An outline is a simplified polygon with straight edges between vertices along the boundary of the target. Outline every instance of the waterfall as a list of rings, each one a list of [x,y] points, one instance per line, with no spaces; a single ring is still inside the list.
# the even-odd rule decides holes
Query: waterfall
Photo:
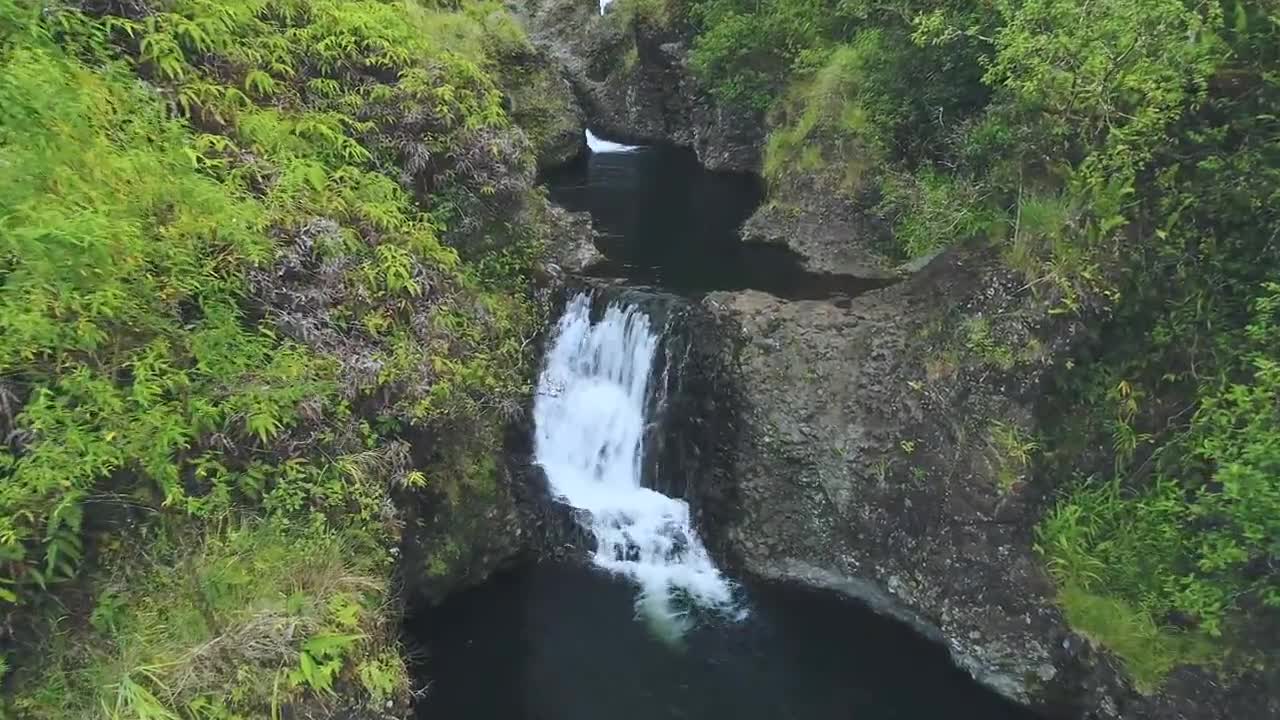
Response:
[[[586,137],[588,148],[592,153],[624,153],[633,152],[641,149],[641,146],[626,145],[602,139],[595,135],[590,130],[586,130]]]
[[[534,406],[536,460],[545,468],[552,490],[562,501],[589,513],[588,527],[598,542],[593,560],[597,566],[631,578],[641,587],[638,604],[668,619],[678,618],[683,597],[700,606],[727,610],[733,605],[732,587],[715,566],[694,529],[688,503],[645,487],[641,484],[645,433],[654,365],[660,340],[647,315],[636,307],[610,303],[599,322],[591,323],[592,298],[583,292],[569,302],[559,322],[540,377]]]

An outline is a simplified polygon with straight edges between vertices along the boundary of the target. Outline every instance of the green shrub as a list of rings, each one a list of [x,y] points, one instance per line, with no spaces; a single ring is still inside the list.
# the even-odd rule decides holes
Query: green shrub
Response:
[[[786,86],[791,66],[803,51],[816,45],[821,37],[819,23],[825,21],[826,11],[817,0],[777,1],[758,3],[739,0],[713,0],[690,3],[689,14],[699,29],[690,58],[693,69],[709,83],[719,100],[757,110],[765,110]]]
[[[393,493],[439,492],[472,479],[448,474],[498,447],[488,443],[527,393],[527,341],[540,321],[528,287],[529,270],[540,255],[539,227],[512,221],[529,190],[533,158],[507,118],[491,72],[496,55],[528,41],[496,3],[465,2],[455,11],[387,0],[173,0],[144,15],[88,15],[69,6],[0,0],[0,368],[0,610],[5,628],[91,617],[90,628],[23,637],[9,703],[23,717],[269,717],[280,702],[323,699],[341,680],[363,686],[375,701],[404,692],[403,669],[394,663],[389,551],[401,538]],[[427,467],[415,468],[404,436],[432,438]]]
[[[672,0],[615,0],[609,7],[607,15],[609,21],[626,28],[633,28],[638,25],[643,25],[653,29],[662,29],[668,27],[673,21],[677,9],[673,7]]]
[[[27,718],[88,718],[269,717],[278,715],[282,705],[301,700],[305,692],[329,692],[346,667],[358,667],[372,702],[378,705],[406,683],[406,670],[394,646],[397,629],[386,621],[380,608],[388,591],[387,555],[351,544],[343,534],[317,527],[286,529],[266,522],[213,528],[208,536],[183,539],[190,549],[178,551],[166,543],[150,548],[146,555],[125,557],[111,576],[102,577],[90,626],[46,633],[40,664],[20,670],[17,679],[22,690],[13,701],[14,709]]]
[[[876,210],[894,225],[893,255],[905,259],[919,257],[950,246],[975,239],[989,240],[1002,238],[1008,227],[1008,221],[1003,213],[986,201],[990,190],[967,178],[928,171],[922,171],[914,175],[895,173],[886,177],[881,188],[883,195]]]
[[[1008,92],[1021,107],[1032,108],[1052,123],[1050,131],[1069,133],[1080,143],[1100,151],[1097,157],[1109,173],[1137,170],[1164,136],[1165,129],[1182,113],[1187,103],[1202,92],[1225,51],[1216,38],[1222,10],[1210,2],[1192,8],[1177,0],[1107,0],[1082,4],[1073,0],[1034,0],[1000,7],[1003,22],[993,44],[995,49],[985,79],[988,84]]]
[[[1001,493],[1007,494],[1014,491],[1030,471],[1033,458],[1039,447],[1038,441],[1013,424],[998,422],[994,422],[988,430],[987,437],[988,452],[994,469],[996,482]]]
[[[1050,275],[1062,278],[1076,277],[1085,270],[1077,264],[1082,258],[1076,243],[1076,229],[1074,221],[1078,214],[1065,195],[1028,195],[1018,200],[1009,241],[1006,247],[1005,258],[1010,267],[1020,271],[1032,282]]]
[[[1242,607],[1255,603],[1280,608],[1280,573],[1256,571],[1271,566],[1280,555],[1275,539],[1280,536],[1280,433],[1280,372],[1276,350],[1280,345],[1280,286],[1270,285],[1256,303],[1255,321],[1248,326],[1247,338],[1256,345],[1244,355],[1254,369],[1249,378],[1203,386],[1196,411],[1186,431],[1159,451],[1171,458],[1158,463],[1160,471],[1152,485],[1129,490],[1118,480],[1082,484],[1069,493],[1046,518],[1038,532],[1039,546],[1053,574],[1064,587],[1112,597],[1159,626],[1177,617],[1208,637],[1230,636]]]
[[[1139,691],[1149,693],[1158,689],[1169,672],[1180,664],[1215,665],[1222,663],[1221,651],[1203,636],[1155,624],[1149,614],[1120,600],[1091,594],[1072,585],[1066,585],[1059,592],[1058,599],[1069,623],[1092,641],[1110,650],[1120,657]]]
[[[384,347],[389,369],[378,381],[404,387],[400,413],[424,421],[482,419],[493,400],[524,389],[518,331],[532,318],[516,297],[485,296],[485,284],[519,282],[460,272],[458,254],[439,240],[443,218],[421,211],[407,189],[380,171],[403,164],[438,192],[490,192],[490,179],[461,173],[456,160],[413,160],[484,142],[484,131],[506,127],[497,90],[473,58],[436,46],[427,32],[453,37],[460,24],[396,4],[354,0],[280,5],[264,0],[213,4],[184,0],[144,20],[92,18],[64,9],[38,19],[9,0],[5,15],[17,19],[0,79],[0,132],[4,137],[0,194],[7,208],[0,327],[9,341],[0,353],[0,372],[16,379],[27,400],[17,423],[33,439],[19,452],[1,453],[0,544],[7,597],[72,576],[81,552],[82,503],[101,488],[136,493],[197,514],[222,512],[235,500],[255,501],[304,457],[269,458],[290,433],[301,431],[298,407],[311,404],[309,423],[348,421],[338,382],[340,361],[250,319],[249,275],[278,260],[278,237],[296,236],[322,217],[336,221],[330,243],[316,251],[350,268],[336,290],[346,319],[329,319],[329,334]],[[161,94],[141,89],[114,40],[136,37],[140,70],[158,75]],[[409,107],[426,107],[417,145],[384,142]],[[266,469],[208,443],[214,435],[266,454]],[[199,135],[168,118],[164,96],[195,121],[220,133]],[[54,38],[96,58],[93,68],[62,54]],[[434,314],[429,334],[417,329],[430,290]],[[350,323],[380,328],[378,341],[351,335]],[[422,377],[424,356],[432,364],[430,380]],[[322,467],[301,471],[320,478]]]
[[[885,73],[885,66],[894,62],[881,33],[871,30],[860,35],[852,44],[840,46],[830,53],[828,60],[810,77],[797,83],[776,113],[775,126],[768,139],[764,166],[766,177],[776,183],[795,173],[824,173],[829,167],[837,174],[839,186],[851,195],[862,187],[865,174],[884,160],[894,123],[892,108],[886,109],[877,82]]]

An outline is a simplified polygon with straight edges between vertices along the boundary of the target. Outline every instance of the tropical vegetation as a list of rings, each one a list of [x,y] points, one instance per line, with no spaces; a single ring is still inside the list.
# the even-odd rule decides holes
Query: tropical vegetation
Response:
[[[494,58],[528,45],[510,16],[485,0],[443,5],[395,0],[180,0],[84,2],[0,0],[0,640],[1,715],[25,718],[274,718],[300,703],[358,702],[377,707],[406,698],[408,680],[397,642],[395,557],[409,508],[492,491],[500,430],[527,393],[527,339],[542,321],[527,281],[542,240],[529,194],[533,164],[527,141],[505,115]]]
[[[720,102],[767,117],[766,174],[781,201],[790,187],[818,185],[882,221],[890,231],[883,251],[902,260],[963,243],[995,250],[1054,317],[1099,329],[1096,338],[1052,379],[1054,412],[1034,445],[1037,477],[1048,487],[1067,488],[1043,517],[1037,542],[1070,623],[1123,658],[1140,689],[1153,689],[1180,663],[1246,664],[1272,649],[1254,640],[1280,624],[1280,188],[1280,7],[1260,0],[887,0],[672,0],[665,16],[693,37],[691,65]]]

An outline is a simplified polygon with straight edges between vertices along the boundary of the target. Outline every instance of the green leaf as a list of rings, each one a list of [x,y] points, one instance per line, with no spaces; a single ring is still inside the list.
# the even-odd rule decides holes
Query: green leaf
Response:
[[[353,646],[366,636],[359,634],[342,634],[324,633],[313,636],[304,643],[304,648],[306,652],[314,655],[318,658],[331,658],[339,655]]]

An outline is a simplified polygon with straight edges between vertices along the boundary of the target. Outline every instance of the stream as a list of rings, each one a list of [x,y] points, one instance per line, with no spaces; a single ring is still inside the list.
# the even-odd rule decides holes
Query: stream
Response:
[[[671,374],[680,372],[680,358],[665,341],[671,329],[631,292],[585,291],[569,297],[548,340],[534,401],[534,458],[545,469],[553,496],[573,508],[595,545],[583,563],[543,562],[511,570],[407,620],[409,644],[422,648],[419,672],[430,684],[416,706],[419,717],[488,720],[895,720],[1029,720],[1033,716],[983,688],[952,664],[946,651],[905,627],[837,594],[728,576],[705,547],[687,498],[663,494],[684,483],[668,481],[647,461],[655,427],[664,424]],[[612,270],[625,281],[687,292],[749,287],[788,296],[815,294],[798,263],[763,262],[756,249],[734,248],[737,228],[759,201],[759,190],[748,177],[707,174],[674,149],[634,149],[593,138],[585,181],[553,186],[553,197],[569,206],[577,201],[591,210],[597,229],[610,233]],[[871,289],[844,283],[838,296]]]

